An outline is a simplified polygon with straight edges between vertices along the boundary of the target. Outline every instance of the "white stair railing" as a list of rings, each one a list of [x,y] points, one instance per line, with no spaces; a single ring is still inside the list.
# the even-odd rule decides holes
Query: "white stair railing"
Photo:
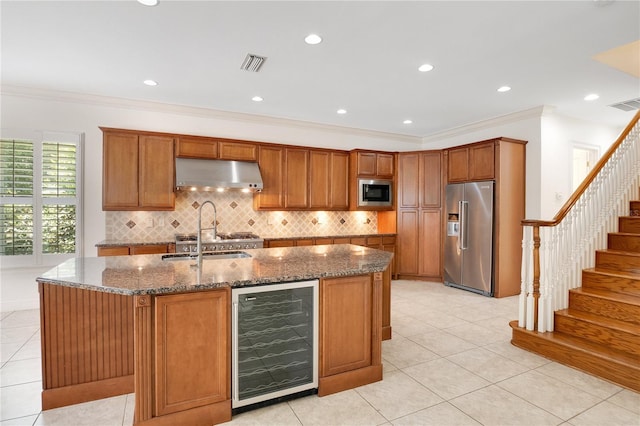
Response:
[[[569,290],[581,286],[582,269],[594,267],[596,250],[606,248],[608,232],[617,232],[618,217],[629,215],[629,201],[639,198],[640,183],[640,112],[638,112],[617,140],[595,166],[592,171],[551,221],[523,220],[523,250],[521,291],[519,302],[519,327],[541,332],[554,331],[554,312],[568,307]]]

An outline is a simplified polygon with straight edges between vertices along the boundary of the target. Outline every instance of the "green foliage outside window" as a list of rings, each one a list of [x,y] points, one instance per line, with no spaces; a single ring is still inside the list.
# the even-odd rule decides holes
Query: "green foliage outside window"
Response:
[[[76,157],[77,147],[74,143],[44,142],[39,147],[31,141],[9,140],[0,140],[0,197],[3,201],[0,205],[0,255],[34,255],[35,216],[39,214],[42,244],[41,254],[75,253],[76,248],[76,222],[77,218],[75,201],[76,193]],[[34,168],[35,160],[34,149],[41,149],[42,166],[41,173],[41,186],[34,189]],[[41,208],[39,213],[33,210],[39,192],[41,196]]]

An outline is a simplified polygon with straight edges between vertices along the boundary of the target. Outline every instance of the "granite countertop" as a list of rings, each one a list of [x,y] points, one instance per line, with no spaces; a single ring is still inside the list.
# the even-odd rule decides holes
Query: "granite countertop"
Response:
[[[121,240],[109,239],[103,240],[95,244],[95,247],[113,247],[120,246],[143,245],[166,245],[175,243],[175,238],[170,239],[149,239],[127,240]]]
[[[198,268],[195,260],[165,261],[160,254],[150,255],[78,258],[70,259],[43,274],[37,281],[65,286],[126,295],[163,294],[196,291],[224,287],[238,287],[322,278],[359,275],[385,271],[392,259],[393,254],[385,251],[347,244],[301,247],[294,247],[244,250],[251,258],[219,259],[204,259],[202,268]]]
[[[168,240],[164,239],[155,239],[157,240],[150,239],[128,240],[105,239],[95,244],[95,247],[113,247],[120,246],[143,245],[151,245],[170,244],[175,243],[175,239]],[[396,233],[380,233],[376,234],[359,234],[337,235],[313,235],[291,236],[266,236],[261,238],[267,240],[294,240],[316,238],[348,238],[388,236],[396,236]]]

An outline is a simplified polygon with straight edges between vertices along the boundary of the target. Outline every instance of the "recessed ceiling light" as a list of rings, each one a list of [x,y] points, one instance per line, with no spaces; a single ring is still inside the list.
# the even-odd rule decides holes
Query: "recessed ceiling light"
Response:
[[[502,86],[498,88],[497,91],[502,93],[503,92],[507,92],[511,90],[511,87],[507,86]]]
[[[585,102],[586,101],[591,101],[595,100],[599,98],[599,95],[595,94],[590,94],[584,97]]]
[[[408,119],[407,119],[403,121],[403,124],[412,124],[413,122],[412,120]]]
[[[427,63],[423,64],[417,69],[421,72],[426,72],[430,71],[434,69],[434,66],[429,64],[425,64]]]
[[[309,34],[309,35],[304,38],[306,39],[304,39],[307,44],[314,45],[318,44],[322,42],[322,38],[319,35],[315,34]]]
[[[337,112],[337,114],[346,114],[347,112],[347,110],[345,109],[339,109],[335,112]]]
[[[143,83],[148,86],[157,86],[158,84],[155,80],[147,79],[146,81],[145,79]]]
[[[259,102],[263,101],[263,98],[259,96],[255,96],[251,98],[253,99],[252,100],[256,102]]]
[[[155,6],[158,4],[158,0],[138,0],[138,2],[146,6]]]

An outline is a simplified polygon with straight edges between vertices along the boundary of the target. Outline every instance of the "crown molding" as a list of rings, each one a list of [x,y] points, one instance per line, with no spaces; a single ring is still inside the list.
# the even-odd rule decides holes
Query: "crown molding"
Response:
[[[540,118],[544,116],[552,114],[556,107],[543,105],[525,110],[477,122],[471,123],[427,136],[422,139],[423,144],[427,144],[445,139],[499,126],[532,118]]]
[[[255,124],[278,127],[286,127],[320,131],[338,134],[344,136],[349,134],[360,137],[369,137],[397,142],[414,144],[419,147],[422,143],[421,137],[361,129],[343,126],[338,126],[305,121],[252,114],[231,112],[207,108],[186,106],[152,101],[147,101],[63,91],[19,86],[3,85],[0,89],[0,95],[6,95],[44,100],[74,103],[149,111],[240,122],[249,122]]]

